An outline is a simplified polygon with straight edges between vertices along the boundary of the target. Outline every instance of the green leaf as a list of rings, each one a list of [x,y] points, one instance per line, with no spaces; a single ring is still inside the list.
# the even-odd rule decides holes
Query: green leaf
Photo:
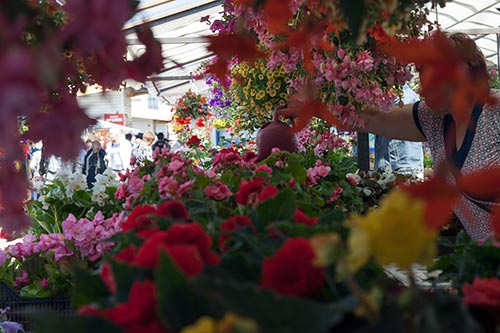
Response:
[[[147,279],[151,278],[151,271],[135,266],[130,265],[126,263],[118,262],[111,260],[110,263],[117,287],[117,291],[116,295],[118,299],[125,301],[128,297],[129,292],[131,288],[135,281],[143,281]]]
[[[74,191],[72,198],[74,202],[77,206],[83,207],[87,207],[91,205],[92,205],[91,194],[88,192],[84,190]]]
[[[121,333],[123,330],[111,322],[101,317],[81,316],[80,317],[74,316],[64,316],[51,313],[37,313],[30,316],[33,318],[35,330],[38,333],[65,333],[69,332],[74,333],[94,333],[98,332],[115,333]]]
[[[106,287],[99,275],[91,273],[87,270],[76,268],[73,275],[74,284],[75,286],[72,291],[72,305],[75,307],[86,304],[89,304],[109,295]]]
[[[208,301],[203,298],[192,290],[183,273],[180,272],[169,256],[163,253],[161,257],[159,266],[156,272],[156,280],[159,311],[162,322],[174,332],[178,332],[184,327],[192,324],[202,315],[209,315],[211,312]]]
[[[25,286],[19,290],[19,294],[21,297],[34,298],[45,298],[51,296],[51,292],[49,288],[43,288],[38,284],[30,284]]]
[[[301,183],[305,182],[307,178],[307,174],[306,170],[302,164],[298,163],[290,163],[288,166],[288,170],[292,175],[296,181],[296,182]]]
[[[225,312],[233,312],[241,316],[251,318],[258,321],[261,333],[326,333],[343,319],[345,313],[352,312],[356,304],[354,297],[350,297],[338,303],[321,303],[298,297],[284,297],[270,291],[264,290],[252,284],[246,284],[232,280],[225,280],[200,276],[193,281],[197,288],[206,294],[208,298],[219,303],[223,307]]]
[[[256,209],[259,216],[259,222],[265,225],[257,226],[262,228],[266,225],[271,222],[287,220],[291,219],[296,210],[297,207],[293,190],[288,188],[279,193],[276,197],[267,200],[260,204]]]

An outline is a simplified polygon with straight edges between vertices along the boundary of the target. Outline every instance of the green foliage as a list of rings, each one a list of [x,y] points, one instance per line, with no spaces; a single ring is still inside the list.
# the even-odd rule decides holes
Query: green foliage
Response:
[[[476,276],[485,278],[494,277],[500,278],[500,248],[489,243],[483,244],[479,244],[473,240],[462,230],[457,236],[455,245],[446,241],[443,245],[453,248],[454,251],[450,254],[440,257],[436,263],[432,268],[434,270],[443,270],[436,282],[448,281],[452,281],[453,287],[459,289],[466,282],[471,283]]]
[[[259,323],[262,333],[328,333],[332,327],[343,319],[344,314],[352,311],[356,305],[355,299],[350,297],[337,303],[322,303],[296,297],[283,297],[271,291],[267,291],[250,284],[243,283],[233,280],[226,280],[215,278],[208,278],[201,276],[192,282],[201,290],[205,290],[210,299],[218,303],[224,308],[229,309],[239,315],[255,319]]]

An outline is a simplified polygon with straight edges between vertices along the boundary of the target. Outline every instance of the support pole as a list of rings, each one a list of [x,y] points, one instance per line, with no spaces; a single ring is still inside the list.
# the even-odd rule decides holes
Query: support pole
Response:
[[[500,33],[496,33],[497,41],[497,72],[499,85],[500,87]]]
[[[369,171],[370,167],[369,154],[369,141],[368,134],[366,133],[358,132],[357,135],[357,152],[358,164],[358,168],[363,171]]]

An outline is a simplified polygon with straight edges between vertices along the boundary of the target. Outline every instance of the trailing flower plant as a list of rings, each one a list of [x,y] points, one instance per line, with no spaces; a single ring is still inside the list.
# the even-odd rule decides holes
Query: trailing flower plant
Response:
[[[244,62],[237,63],[232,66],[230,74],[231,80],[231,84],[226,93],[233,97],[236,106],[235,113],[238,119],[235,128],[238,132],[245,131],[253,132],[272,119],[275,107],[284,107],[288,98],[288,92],[289,82],[292,76],[285,71],[284,67],[280,66],[270,70],[264,61],[258,61],[252,64]]]
[[[189,89],[185,94],[178,99],[172,110],[177,118],[180,120],[196,120],[200,118],[204,118],[210,115],[208,104],[205,96],[195,93]]]
[[[0,160],[0,206],[0,223],[6,232],[19,231],[30,225],[30,219],[25,215],[24,204],[29,186],[25,173],[18,167],[24,160],[20,141],[27,138],[35,142],[43,141],[45,154],[59,156],[69,160],[78,155],[82,131],[93,123],[76,101],[76,95],[79,90],[84,91],[88,84],[98,84],[104,88],[117,88],[127,77],[142,82],[150,75],[163,67],[161,45],[153,37],[151,30],[147,27],[136,28],[138,38],[147,51],[129,62],[125,56],[127,49],[123,26],[130,19],[138,5],[137,1],[119,0],[103,3],[99,0],[67,0],[63,6],[58,1],[46,0],[41,1],[21,0],[15,4],[4,2],[0,5],[0,25],[6,33],[1,35],[0,67],[3,75],[0,83],[3,103],[0,107],[1,122],[0,149],[2,156]],[[28,130],[22,134],[17,131],[18,120],[22,117],[26,119]]]

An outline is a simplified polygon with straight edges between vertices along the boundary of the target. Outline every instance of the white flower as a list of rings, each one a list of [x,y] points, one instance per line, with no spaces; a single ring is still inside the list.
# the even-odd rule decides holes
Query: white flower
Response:
[[[106,187],[103,185],[96,182],[92,190],[92,193],[91,200],[101,206],[105,205],[106,201],[109,197],[107,193],[106,192]]]
[[[81,173],[72,173],[68,178],[66,186],[66,194],[68,198],[71,198],[74,192],[81,190],[86,190],[87,188],[86,176]]]
[[[38,200],[41,204],[42,202],[42,209],[47,210],[49,209],[49,205],[45,200],[46,196],[44,195],[40,195],[38,198]]]
[[[372,191],[371,190],[367,188],[363,188],[362,190],[363,192],[366,196],[370,196],[372,193]]]
[[[115,180],[116,176],[115,172],[110,168],[107,168],[103,173],[102,175],[107,176],[109,179],[114,180]]]
[[[113,177],[109,177],[109,175],[107,174],[98,174],[96,177],[96,181],[94,186],[99,186],[110,187],[115,186],[116,188],[119,184],[119,182]]]

